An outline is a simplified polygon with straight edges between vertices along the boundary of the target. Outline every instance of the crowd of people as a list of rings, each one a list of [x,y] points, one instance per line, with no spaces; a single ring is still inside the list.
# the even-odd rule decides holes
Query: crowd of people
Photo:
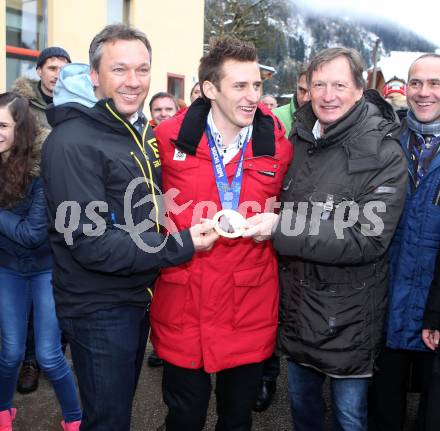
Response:
[[[384,85],[383,94],[365,88],[363,59],[355,49],[338,47],[321,50],[297,76],[297,86],[290,102],[280,107],[274,95],[264,95],[255,46],[230,36],[214,39],[201,59],[189,106],[165,91],[152,96],[149,103],[150,121],[142,111],[150,88],[152,49],[147,36],[131,26],[119,24],[106,27],[91,40],[88,65],[73,63],[63,47],[44,48],[37,61],[38,82],[20,77],[0,100],[0,431],[12,431],[17,412],[13,405],[14,389],[24,393],[36,390],[40,367],[52,384],[62,412],[61,428],[66,431],[129,431],[133,402],[149,335],[154,348],[147,361],[150,366],[163,366],[162,395],[168,411],[163,428],[169,431],[195,431],[204,429],[215,374],[217,431],[251,431],[253,411],[266,411],[274,397],[281,358],[287,358],[289,400],[294,431],[325,430],[324,381],[330,382],[333,429],[348,431],[403,431],[410,370],[421,369],[417,431],[440,430],[440,253],[440,54],[424,54],[411,64],[406,81],[396,76]],[[80,399],[73,374],[64,356],[66,342],[70,348]]]

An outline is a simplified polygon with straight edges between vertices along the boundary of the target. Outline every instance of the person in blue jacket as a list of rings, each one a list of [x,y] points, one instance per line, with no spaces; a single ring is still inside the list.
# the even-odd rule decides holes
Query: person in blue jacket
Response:
[[[407,118],[402,121],[400,142],[408,163],[409,179],[405,207],[389,251],[390,261],[390,271],[388,315],[385,328],[386,338],[386,346],[377,362],[377,368],[374,380],[372,402],[376,431],[400,431],[404,429],[408,377],[411,367],[422,370],[419,380],[421,398],[416,430],[425,431],[425,419],[427,392],[431,378],[431,371],[434,355],[422,342],[423,317],[429,291],[435,271],[436,257],[440,247],[440,55],[431,53],[423,55],[413,62],[408,73],[407,101],[409,108]]]
[[[16,412],[12,404],[19,369],[25,351],[29,312],[32,302],[34,307],[33,313],[37,360],[53,386],[63,414],[62,428],[67,431],[78,431],[82,415],[72,373],[62,353],[60,338],[60,331],[56,315],[51,283],[52,271],[52,260],[48,237],[48,225],[43,187],[39,175],[39,166],[41,145],[46,133],[39,129],[26,99],[15,93],[0,93],[0,328],[1,338],[0,361],[0,430],[11,431]]]

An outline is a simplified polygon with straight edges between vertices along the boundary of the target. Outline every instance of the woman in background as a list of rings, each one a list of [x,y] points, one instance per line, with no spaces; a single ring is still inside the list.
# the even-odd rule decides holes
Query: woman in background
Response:
[[[60,423],[65,431],[78,431],[81,423],[81,411],[72,373],[62,353],[60,338],[60,331],[56,315],[51,283],[52,261],[48,239],[47,218],[42,183],[39,177],[39,166],[41,145],[45,135],[44,131],[38,130],[36,122],[29,108],[28,101],[14,93],[0,94],[0,329],[1,339],[0,362],[0,431],[12,431],[12,425],[16,412],[12,405],[19,367],[24,356],[30,306],[34,306],[34,325],[37,360],[53,386],[61,407],[64,420]]]

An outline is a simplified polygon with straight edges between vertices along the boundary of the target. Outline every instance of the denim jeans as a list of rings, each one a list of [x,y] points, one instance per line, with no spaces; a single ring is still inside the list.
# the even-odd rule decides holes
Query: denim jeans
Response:
[[[288,361],[288,388],[294,427],[295,431],[325,431],[325,405],[323,397],[323,386],[326,376],[311,368],[300,365],[292,361]],[[367,410],[367,395],[369,378],[330,378],[332,402],[333,423],[332,430],[337,431],[367,431],[368,427]]]
[[[149,327],[149,318],[148,311],[142,307],[132,306],[118,306],[107,310],[101,310],[79,318],[61,318],[60,323],[63,331],[70,345],[74,367],[77,377],[83,409],[83,418],[80,431],[130,431],[132,404],[144,356]]]
[[[11,407],[20,365],[24,357],[25,352],[28,322],[31,306],[33,304],[34,331],[36,348],[36,358],[40,366],[53,385],[62,410],[65,422],[73,422],[81,419],[81,412],[72,373],[61,351],[60,331],[56,315],[51,282],[51,271],[46,271],[29,274],[23,274],[0,267],[0,326],[1,340],[0,363],[0,412]]]

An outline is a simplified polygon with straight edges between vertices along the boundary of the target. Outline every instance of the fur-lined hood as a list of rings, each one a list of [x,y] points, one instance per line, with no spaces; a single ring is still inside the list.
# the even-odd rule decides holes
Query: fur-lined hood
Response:
[[[35,80],[25,77],[19,77],[12,85],[12,90],[30,101],[33,106],[44,111],[45,111],[47,105],[40,92],[38,88],[39,81]]]
[[[50,130],[46,128],[40,127],[37,134],[34,144],[33,149],[33,158],[34,162],[30,169],[29,176],[32,177],[40,177],[40,167],[42,147],[44,142],[49,134]]]
[[[42,96],[38,88],[39,81],[25,77],[17,78],[12,85],[12,91],[29,100],[31,105],[43,111],[45,118],[45,112],[47,105]],[[38,177],[40,174],[40,166],[42,146],[50,131],[46,126],[47,122],[40,122],[40,118],[37,116],[37,121],[38,129],[33,148],[33,158],[34,162],[29,172],[29,176],[34,177]]]

